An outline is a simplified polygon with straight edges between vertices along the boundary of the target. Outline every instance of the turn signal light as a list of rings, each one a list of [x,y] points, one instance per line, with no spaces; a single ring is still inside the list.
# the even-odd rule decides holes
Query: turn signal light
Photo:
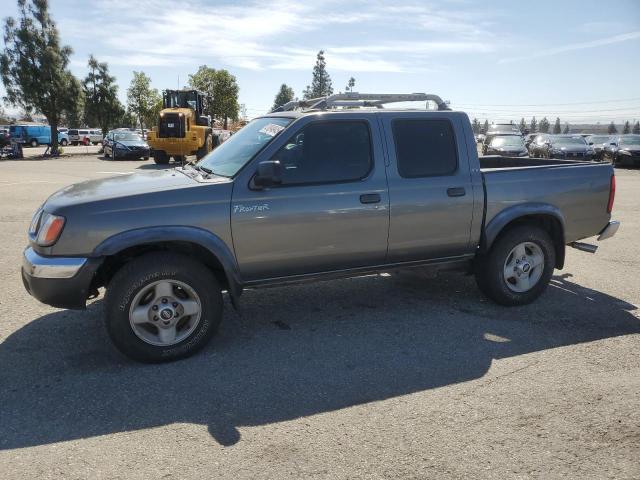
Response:
[[[40,230],[37,237],[36,243],[40,246],[44,247],[53,245],[58,239],[61,233],[65,223],[65,218],[60,216],[49,214],[45,214],[43,218],[42,218]]]

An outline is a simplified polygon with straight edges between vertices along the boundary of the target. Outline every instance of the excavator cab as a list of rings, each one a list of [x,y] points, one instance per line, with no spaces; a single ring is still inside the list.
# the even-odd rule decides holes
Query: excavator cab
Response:
[[[202,158],[213,149],[214,141],[210,117],[204,114],[204,94],[196,90],[164,90],[163,95],[163,108],[159,116],[158,123],[148,135],[148,142],[152,150],[152,154],[156,163],[167,164],[172,156],[177,161],[184,161],[186,155],[196,155],[197,159]]]

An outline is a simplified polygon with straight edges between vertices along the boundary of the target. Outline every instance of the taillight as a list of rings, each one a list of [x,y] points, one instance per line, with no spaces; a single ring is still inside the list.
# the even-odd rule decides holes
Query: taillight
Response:
[[[50,214],[44,214],[41,220],[41,224],[36,242],[40,246],[52,246],[58,239],[64,226],[65,218],[63,217]]]
[[[607,213],[611,213],[613,208],[615,196],[616,186],[615,174],[612,174],[610,184],[609,201],[608,199]]]

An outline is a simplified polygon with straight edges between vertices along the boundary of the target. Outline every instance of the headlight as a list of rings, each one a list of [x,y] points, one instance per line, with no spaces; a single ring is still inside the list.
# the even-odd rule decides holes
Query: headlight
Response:
[[[38,233],[36,241],[37,244],[44,247],[53,245],[58,239],[61,233],[65,223],[65,217],[54,215],[48,213],[44,213],[40,222],[41,226]]]

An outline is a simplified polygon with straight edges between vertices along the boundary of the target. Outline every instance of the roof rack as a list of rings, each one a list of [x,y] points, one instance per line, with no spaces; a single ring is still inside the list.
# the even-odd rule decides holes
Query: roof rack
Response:
[[[271,113],[289,111],[297,109],[316,110],[324,110],[329,108],[342,107],[370,107],[383,108],[383,104],[400,102],[417,101],[434,102],[437,106],[437,111],[450,110],[448,104],[435,94],[416,93],[406,94],[369,94],[354,92],[346,92],[312,99],[291,101],[271,111]]]

